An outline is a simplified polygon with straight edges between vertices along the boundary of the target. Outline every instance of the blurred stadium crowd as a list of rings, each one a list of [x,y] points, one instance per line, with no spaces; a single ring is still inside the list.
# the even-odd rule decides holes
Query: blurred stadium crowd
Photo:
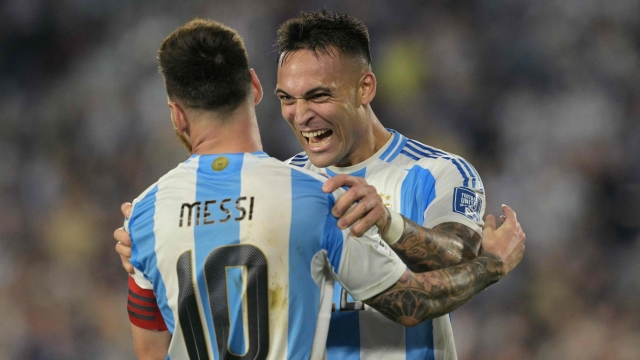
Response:
[[[122,223],[119,204],[132,199],[187,156],[172,133],[163,85],[155,63],[158,44],[175,28],[194,17],[213,18],[239,30],[246,42],[251,63],[260,77],[266,94],[257,112],[267,153],[284,160],[301,150],[281,115],[275,94],[276,64],[273,45],[278,24],[304,10],[316,10],[324,6],[346,12],[362,20],[370,29],[374,70],[380,86],[372,107],[384,124],[412,138],[466,157],[481,172],[487,191],[488,213],[498,214],[501,203],[509,203],[517,212],[528,239],[525,260],[513,274],[452,314],[459,359],[640,359],[640,20],[639,0],[441,1],[248,1],[101,1],[5,0],[0,3],[0,264],[0,359],[128,359],[134,356],[126,310],[126,276],[113,249],[112,231]]]

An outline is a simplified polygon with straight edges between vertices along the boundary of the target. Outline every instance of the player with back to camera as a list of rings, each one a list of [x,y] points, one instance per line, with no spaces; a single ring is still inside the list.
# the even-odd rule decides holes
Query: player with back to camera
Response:
[[[410,326],[453,310],[510,272],[521,260],[524,249],[524,236],[512,211],[507,208],[505,225],[496,230],[494,218],[489,215],[483,240],[484,254],[465,264],[424,273],[413,273],[373,230],[360,237],[350,237],[348,228],[340,231],[331,212],[336,200],[346,192],[340,189],[327,194],[321,188],[326,179],[307,170],[293,168],[269,157],[262,150],[254,108],[263,95],[256,73],[250,69],[242,40],[234,30],[213,21],[194,20],[176,30],[163,41],[159,53],[159,62],[168,95],[172,122],[179,137],[193,155],[143,192],[135,201],[125,227],[132,240],[131,263],[137,271],[129,280],[129,310],[136,351],[140,358],[201,359],[213,358],[214,352],[219,358],[286,359],[323,358],[334,282],[339,281],[354,297],[379,310],[393,320]],[[410,223],[385,210],[390,215],[377,217],[376,225],[387,242],[397,235],[389,235]]]

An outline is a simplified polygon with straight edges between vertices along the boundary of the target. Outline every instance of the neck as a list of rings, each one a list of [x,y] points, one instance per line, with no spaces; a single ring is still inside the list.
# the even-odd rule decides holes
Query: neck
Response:
[[[192,153],[200,155],[224,153],[232,153],[253,152],[262,150],[261,140],[254,108],[253,106],[247,106],[243,105],[230,114],[223,117],[219,117],[209,112],[196,115],[190,123],[190,136],[192,147]]]
[[[370,158],[385,145],[391,136],[391,135],[381,123],[369,105],[367,105],[366,114],[369,125],[357,141],[357,146],[353,152],[334,165],[337,167],[344,167],[353,166],[363,162]]]

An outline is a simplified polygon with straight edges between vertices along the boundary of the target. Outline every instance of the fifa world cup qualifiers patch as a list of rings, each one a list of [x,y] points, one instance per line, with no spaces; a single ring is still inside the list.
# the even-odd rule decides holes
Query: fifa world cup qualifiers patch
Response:
[[[453,207],[453,211],[461,214],[469,218],[474,221],[479,222],[480,220],[480,214],[482,206],[482,199],[472,190],[468,188],[460,187],[454,188]]]

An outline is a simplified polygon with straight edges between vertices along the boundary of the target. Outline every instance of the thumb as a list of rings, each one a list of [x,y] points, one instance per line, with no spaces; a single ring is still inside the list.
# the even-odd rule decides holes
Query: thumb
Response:
[[[496,221],[495,217],[491,214],[488,214],[485,219],[485,223],[483,231],[484,232],[488,231],[491,232],[495,231],[496,227]]]
[[[502,210],[506,217],[506,218],[505,222],[509,222],[509,221],[513,223],[517,222],[517,218],[516,214],[514,210],[508,206],[503,204],[502,206]]]

